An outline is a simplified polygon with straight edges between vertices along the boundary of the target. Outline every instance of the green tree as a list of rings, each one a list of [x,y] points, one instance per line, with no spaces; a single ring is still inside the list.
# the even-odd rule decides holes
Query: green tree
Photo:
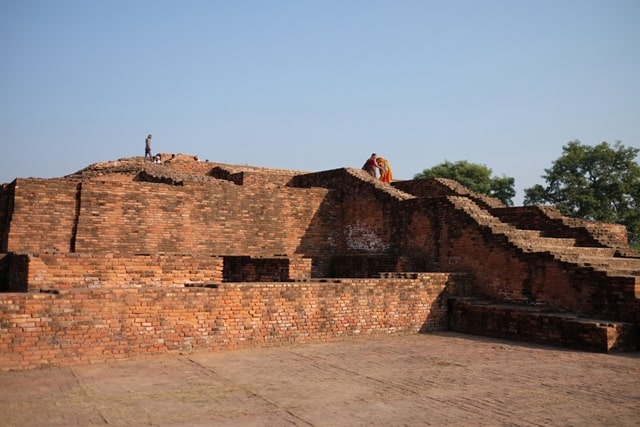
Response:
[[[612,146],[605,142],[592,146],[582,145],[578,139],[567,143],[563,148],[563,153],[542,176],[547,183],[546,187],[539,184],[525,190],[524,205],[545,204],[553,205],[564,215],[589,220],[626,225],[629,235],[629,242],[635,246],[640,246],[640,167],[636,161],[640,149],[623,146],[619,140]]]
[[[515,196],[515,179],[510,177],[491,177],[492,170],[485,165],[475,164],[464,160],[453,163],[446,161],[429,169],[425,169],[420,173],[415,175],[414,179],[446,178],[455,180],[466,187],[475,192],[488,195],[497,198],[508,206],[513,206],[512,198]]]

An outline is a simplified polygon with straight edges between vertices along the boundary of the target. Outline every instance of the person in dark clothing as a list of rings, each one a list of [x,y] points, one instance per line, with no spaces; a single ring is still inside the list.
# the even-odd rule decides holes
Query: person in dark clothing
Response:
[[[146,139],[145,142],[145,156],[144,158],[146,161],[147,157],[148,157],[150,161],[154,161],[153,160],[151,145],[152,136],[153,135],[149,134]]]

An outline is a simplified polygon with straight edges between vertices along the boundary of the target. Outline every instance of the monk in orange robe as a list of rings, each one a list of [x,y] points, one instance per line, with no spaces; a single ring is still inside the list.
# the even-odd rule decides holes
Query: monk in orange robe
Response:
[[[379,179],[383,182],[389,183],[393,180],[392,174],[392,170],[390,165],[388,161],[382,157],[377,157],[376,161],[380,169],[381,174]]]

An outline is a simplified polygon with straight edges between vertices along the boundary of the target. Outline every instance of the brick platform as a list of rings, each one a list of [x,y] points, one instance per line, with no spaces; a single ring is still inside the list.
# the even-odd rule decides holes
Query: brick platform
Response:
[[[175,357],[146,358],[102,364],[0,373],[0,412],[3,426],[144,425],[169,426],[275,426],[279,425],[312,426],[413,425],[456,426],[636,426],[640,417],[640,356],[638,352],[613,355],[579,352],[452,333],[436,333],[369,339],[360,338],[331,343],[195,354]]]

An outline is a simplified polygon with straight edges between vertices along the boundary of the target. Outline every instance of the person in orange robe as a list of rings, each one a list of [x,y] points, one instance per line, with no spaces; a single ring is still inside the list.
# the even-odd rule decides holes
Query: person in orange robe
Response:
[[[393,180],[392,174],[392,170],[390,165],[388,161],[382,157],[377,157],[376,161],[380,169],[381,174],[379,179],[383,182],[389,183]]]

